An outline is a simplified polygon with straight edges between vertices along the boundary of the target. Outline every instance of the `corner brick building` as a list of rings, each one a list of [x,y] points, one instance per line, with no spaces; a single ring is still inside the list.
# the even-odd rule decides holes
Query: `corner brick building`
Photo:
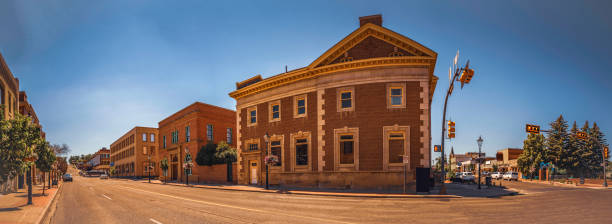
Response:
[[[323,54],[308,66],[264,79],[258,76],[236,83],[237,90],[228,94],[237,101],[237,147],[239,151],[238,166],[238,184],[265,185],[265,169],[264,158],[268,154],[279,159],[270,165],[270,184],[295,186],[367,189],[401,189],[404,176],[403,169],[406,165],[409,184],[414,182],[416,167],[430,167],[430,105],[437,79],[433,74],[437,58],[436,52],[408,38],[383,27],[381,15],[360,17],[360,27]],[[267,133],[268,142],[264,137]]]
[[[226,164],[221,164],[210,166],[199,166],[195,161],[198,151],[209,142],[216,144],[222,141],[227,142],[230,146],[235,147],[236,137],[234,133],[236,125],[235,115],[235,111],[199,102],[195,102],[179,111],[166,118],[158,123],[159,134],[160,138],[158,143],[159,153],[159,162],[166,157],[169,167],[165,178],[159,164],[156,168],[157,172],[161,174],[160,178],[164,179],[184,182],[185,170],[183,167],[186,155],[186,150],[190,154],[193,162],[192,173],[189,177],[189,182],[212,182],[221,183],[230,181],[235,182],[236,169],[231,169],[232,174],[228,176],[228,170]]]
[[[158,132],[157,128],[147,127],[139,127],[135,127],[111,144],[110,149],[110,160],[115,170],[113,176],[124,177],[145,177],[149,176],[149,171],[146,164],[150,162],[151,166],[155,167],[158,161],[156,156],[158,153],[157,145],[158,139]],[[150,172],[150,176],[157,176],[157,174],[153,168]],[[151,159],[149,160],[149,154],[151,155]]]

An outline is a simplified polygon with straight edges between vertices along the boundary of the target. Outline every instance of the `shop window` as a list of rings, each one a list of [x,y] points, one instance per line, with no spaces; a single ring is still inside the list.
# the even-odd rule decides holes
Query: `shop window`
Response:
[[[340,164],[353,164],[354,162],[354,139],[353,135],[349,134],[345,134],[347,135],[341,135],[339,140],[340,148]]]
[[[403,163],[404,149],[404,140],[405,142],[404,134],[400,132],[391,132],[389,136],[389,163]]]
[[[270,153],[278,158],[278,162],[273,164],[273,166],[281,166],[282,162],[282,148],[281,141],[272,141],[270,144]]]
[[[295,147],[296,155],[295,153],[296,159],[296,164],[297,166],[301,166],[308,165],[308,142],[306,138],[301,138],[303,139],[296,139],[295,142]]]

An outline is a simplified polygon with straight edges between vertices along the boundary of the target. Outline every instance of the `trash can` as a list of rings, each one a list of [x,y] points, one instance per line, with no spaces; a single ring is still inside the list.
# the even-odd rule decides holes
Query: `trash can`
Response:
[[[489,176],[485,178],[486,186],[491,186],[492,180],[493,179]]]

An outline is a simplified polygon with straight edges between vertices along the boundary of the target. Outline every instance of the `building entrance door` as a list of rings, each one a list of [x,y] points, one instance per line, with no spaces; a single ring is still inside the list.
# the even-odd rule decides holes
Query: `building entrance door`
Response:
[[[178,165],[176,164],[172,164],[171,171],[171,180],[177,180],[178,172]]]
[[[252,162],[251,160],[249,164],[250,168],[250,183],[254,185],[258,184],[257,179],[257,162],[253,160]]]

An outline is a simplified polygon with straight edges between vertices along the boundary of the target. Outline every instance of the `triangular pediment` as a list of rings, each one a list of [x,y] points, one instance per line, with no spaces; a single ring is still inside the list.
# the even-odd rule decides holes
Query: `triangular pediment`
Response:
[[[380,26],[368,23],[353,32],[335,45],[314,61],[308,67],[313,68],[333,64],[362,59],[386,57],[416,57],[437,59],[437,53],[413,40],[402,35]]]

